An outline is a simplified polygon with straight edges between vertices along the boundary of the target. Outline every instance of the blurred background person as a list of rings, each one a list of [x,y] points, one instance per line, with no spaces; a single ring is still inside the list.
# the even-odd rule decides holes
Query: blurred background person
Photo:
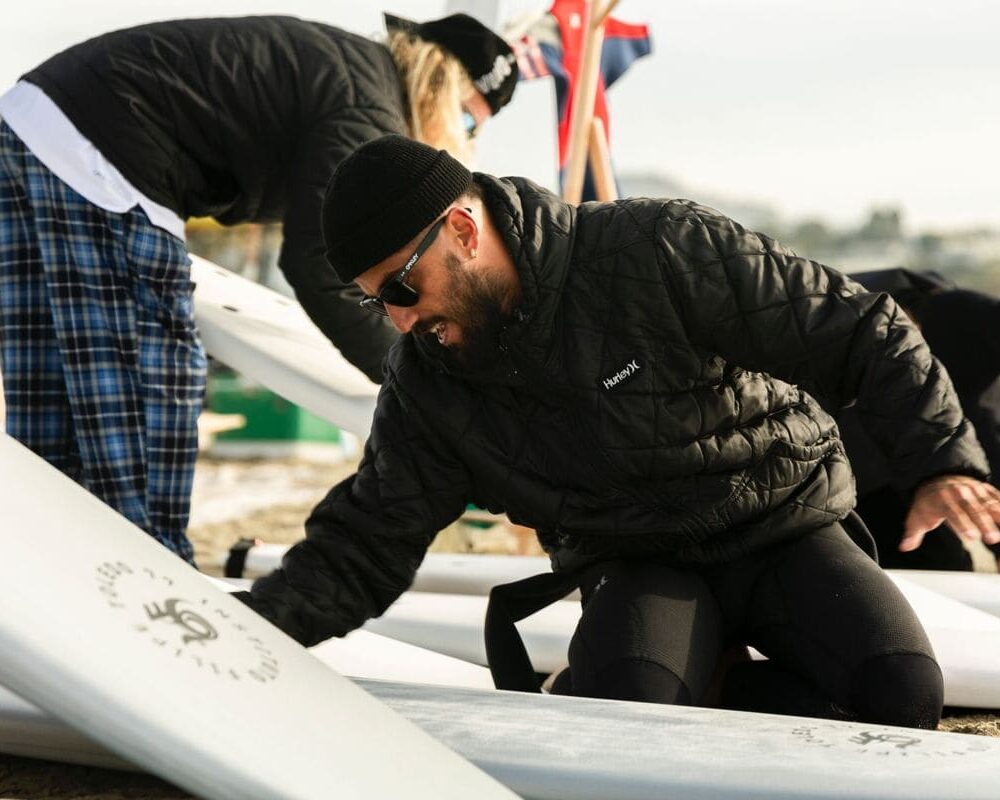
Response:
[[[6,430],[178,554],[192,561],[187,524],[207,361],[193,319],[190,262],[184,239],[184,220],[208,216],[224,224],[280,221],[284,230],[279,265],[309,316],[346,356],[373,380],[381,381],[381,360],[396,335],[388,321],[359,309],[357,292],[340,282],[326,261],[319,224],[322,193],[335,167],[360,144],[388,133],[409,134],[468,161],[476,128],[510,100],[518,74],[507,43],[473,18],[459,14],[422,24],[387,17],[390,36],[386,45],[322,23],[278,16],[165,21],[108,33],[69,48],[29,72],[0,99],[0,350],[6,402]]]
[[[850,274],[869,291],[890,293],[921,330],[933,354],[942,362],[952,379],[962,405],[989,460],[993,486],[1000,485],[1000,298],[960,288],[933,271],[921,272],[900,268]],[[876,539],[881,565],[888,568],[972,570],[972,558],[959,539],[946,524],[929,533],[916,551],[900,552],[898,548],[911,499],[895,485],[888,463],[863,428],[856,408],[847,408],[836,419],[858,483],[858,511]],[[994,556],[1000,554],[1000,547],[992,545]]]

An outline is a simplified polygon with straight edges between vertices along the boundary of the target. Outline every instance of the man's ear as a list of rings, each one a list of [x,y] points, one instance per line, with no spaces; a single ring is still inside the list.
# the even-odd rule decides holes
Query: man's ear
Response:
[[[453,207],[449,212],[449,224],[453,229],[461,246],[474,258],[476,252],[479,248],[479,229],[470,209],[466,207]]]

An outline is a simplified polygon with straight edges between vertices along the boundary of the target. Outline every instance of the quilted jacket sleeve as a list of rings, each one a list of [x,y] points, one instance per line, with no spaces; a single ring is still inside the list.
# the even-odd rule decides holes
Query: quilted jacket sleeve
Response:
[[[806,389],[831,413],[856,402],[861,421],[889,458],[897,486],[906,491],[932,475],[955,472],[984,477],[988,472],[983,453],[962,411],[948,374],[932,355],[918,330],[888,295],[869,293],[841,273],[796,255],[765,236],[752,233],[718,213],[689,202],[666,203],[658,225],[657,240],[663,273],[692,345],[746,369],[765,372]]]
[[[283,559],[282,567],[254,584],[250,597],[242,598],[255,610],[307,647],[333,636],[342,636],[385,611],[410,584],[435,534],[462,515],[470,483],[464,468],[433,447],[415,430],[397,397],[394,384],[386,384],[381,391],[372,431],[358,472],[333,488],[314,510],[306,523],[306,538],[290,549]]]
[[[345,357],[377,383],[382,382],[382,361],[398,334],[387,319],[359,308],[360,291],[352,285],[342,283],[326,259],[321,226],[321,208],[325,187],[338,164],[363,143],[388,133],[402,133],[395,116],[381,109],[348,109],[313,129],[303,142],[293,169],[283,228],[284,237],[279,265],[295,291],[298,300],[312,320]]]

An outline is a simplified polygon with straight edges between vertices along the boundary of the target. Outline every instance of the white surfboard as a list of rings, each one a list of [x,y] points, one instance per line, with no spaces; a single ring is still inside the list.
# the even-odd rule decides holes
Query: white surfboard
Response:
[[[550,571],[550,560],[544,556],[488,555],[437,553],[427,553],[409,590],[450,594],[487,594],[493,586]],[[239,577],[253,579],[266,575],[281,566],[281,560],[291,545],[260,542],[249,547],[245,552]],[[230,559],[227,554],[220,559],[218,566],[224,568]]]
[[[508,786],[521,797],[542,800],[657,800],[672,798],[801,800],[818,799],[923,800],[996,798],[996,766],[1000,761],[1000,739],[863,724],[693,708],[360,680],[368,692]],[[59,726],[40,711],[0,689],[0,749],[28,749],[25,743],[48,748],[49,757],[123,769],[130,766],[80,735]],[[384,763],[389,771],[395,768],[395,749]]]
[[[411,587],[382,618],[368,622],[367,629],[481,665],[487,664],[482,631],[486,595],[493,586],[548,571],[550,567],[547,557],[449,554],[428,553]],[[929,635],[945,679],[946,701],[949,705],[1000,709],[1000,619],[925,589],[910,580],[910,570],[889,573],[913,607]],[[579,618],[579,604],[572,602],[557,603],[518,624],[537,670],[552,671],[565,663],[568,641]],[[264,574],[279,566],[288,545],[259,545],[250,549],[246,563]]]
[[[406,592],[380,617],[368,621],[362,629],[476,664],[486,666],[487,661],[483,631],[487,601],[486,596],[414,592]],[[517,624],[535,669],[540,672],[551,672],[565,666],[570,638],[580,618],[580,604],[570,601],[561,601],[552,604]]]
[[[1000,741],[983,737],[811,719],[683,707],[537,695],[361,682],[369,691],[486,770],[523,797],[550,800],[662,800],[666,798],[739,799],[866,798],[888,800],[995,797],[998,784],[996,769]]]
[[[493,690],[493,681],[487,668],[362,630],[356,630],[342,638],[328,640],[310,649],[311,654],[341,674],[355,678],[488,690]],[[0,686],[0,752],[27,757],[123,769],[137,769],[132,763],[99,746],[94,741]]]
[[[353,678],[406,682],[469,688],[493,689],[493,681],[488,668],[358,628],[341,638],[332,638],[309,649],[312,654],[341,674]],[[226,592],[249,590],[253,582],[247,579],[225,579],[203,576],[212,584]]]
[[[535,575],[551,571],[550,560],[544,556],[484,555],[428,553],[420,567],[410,590],[446,594],[488,594],[493,586],[515,581]],[[572,596],[580,597],[576,591]]]
[[[339,673],[348,677],[473,688],[493,688],[493,681],[488,669],[469,662],[364,630],[358,629],[340,638],[332,638],[309,649],[312,654]],[[211,583],[226,592],[249,590],[253,582],[246,579],[225,579],[203,576]]]
[[[421,565],[410,590],[446,594],[486,595],[496,585],[518,580],[550,570],[549,558],[541,556],[485,555],[428,553]],[[909,587],[922,587],[975,609],[1000,617],[1000,575],[987,573],[907,570],[885,570],[890,577],[898,578]],[[278,568],[290,545],[284,544],[258,543],[246,552],[242,574],[251,578],[263,576]],[[947,620],[938,619],[939,623],[947,625]],[[224,558],[219,566],[226,565]],[[570,597],[579,597],[578,592]]]
[[[1000,709],[1000,618],[979,610],[910,582],[903,574],[896,573],[891,576],[919,617],[931,641],[945,680],[945,701],[948,705]]]
[[[945,703],[954,706],[1000,709],[1000,620],[924,589],[898,581],[899,586],[919,616],[929,636],[944,677]],[[487,599],[483,596],[407,592],[381,617],[367,622],[364,629],[477,664],[487,665],[483,629]],[[559,601],[517,624],[536,671],[549,672],[562,668],[566,662],[569,641],[580,617],[579,602]]]
[[[887,570],[890,574],[897,575],[910,583],[915,584],[992,615],[1000,617],[1000,575],[993,573],[964,572],[937,570]]]
[[[971,619],[973,629],[992,625],[976,615],[967,615],[964,610],[939,599],[916,603],[910,595],[918,593],[920,587],[931,590],[934,594],[1000,618],[1000,574],[946,571],[885,570],[894,579],[915,607],[919,606],[918,614],[925,623],[937,628],[945,628],[952,624],[961,629],[968,629]],[[550,560],[544,556],[529,556],[428,553],[420,567],[410,590],[447,594],[488,594],[492,587],[550,571]],[[246,563],[246,575],[255,577],[267,574],[280,566],[281,559],[290,545],[261,544],[249,549]],[[574,592],[568,598],[577,599],[580,593]],[[932,618],[924,620],[924,614]]]
[[[210,355],[316,415],[363,438],[369,433],[378,388],[359,370],[348,362],[311,321],[297,302],[196,256],[192,256],[192,279],[195,283],[194,300],[195,317],[205,349]]]
[[[331,639],[310,648],[310,652],[321,661],[341,674],[353,678],[492,690],[494,686],[490,671],[485,667],[364,630],[355,630],[344,637]]]
[[[204,798],[425,798],[512,797],[506,789],[343,678],[249,609],[206,582],[205,578],[61,473],[5,435],[1,435],[0,456],[4,477],[0,487],[5,556],[0,561],[0,683],[120,756]],[[392,742],[392,769],[385,769],[386,742]]]
[[[52,761],[117,769],[137,770],[136,766],[60,720],[21,698],[0,685],[0,751],[5,754]]]

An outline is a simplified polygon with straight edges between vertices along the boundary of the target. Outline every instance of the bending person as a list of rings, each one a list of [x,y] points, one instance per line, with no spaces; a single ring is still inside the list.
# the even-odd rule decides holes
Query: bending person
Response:
[[[871,292],[889,292],[919,328],[933,354],[947,370],[963,408],[988,458],[994,486],[1000,486],[1000,299],[977,291],[960,289],[934,273],[897,269],[850,274]],[[841,411],[836,418],[857,481],[858,511],[877,541],[880,565],[887,568],[972,570],[972,559],[959,536],[945,524],[928,533],[917,550],[902,542],[908,508],[907,486],[898,484],[888,462],[866,430],[857,406]],[[868,428],[882,423],[877,419],[869,419]],[[1000,545],[991,546],[995,555],[1000,554]]]
[[[771,660],[734,666],[721,696],[727,706],[934,728],[941,712],[942,678],[922,626],[894,584],[857,543],[868,539],[855,515],[853,478],[829,410],[854,401],[885,419],[874,434],[903,480],[915,490],[913,538],[960,511],[976,536],[999,540],[1000,492],[982,481],[987,465],[948,379],[911,323],[888,296],[869,294],[841,274],[792,254],[773,241],[691,201],[636,199],[572,206],[527,180],[470,174],[448,154],[390,135],[363,146],[337,169],[323,207],[328,257],[342,279],[359,285],[365,308],[389,318],[404,335],[393,347],[360,470],[332,489],[306,522],[306,538],[287,552],[282,568],[257,582],[243,600],[305,645],[346,633],[384,611],[409,585],[434,534],[459,516],[469,500],[536,530],[557,571],[493,594],[510,621],[538,602],[581,585],[586,603],[557,691],[590,696],[682,703],[706,703],[711,675],[724,648],[751,644]],[[486,640],[500,688],[537,689],[499,629]],[[953,508],[945,484],[963,486],[962,499]]]
[[[193,559],[186,532],[206,362],[193,320],[189,257],[184,242],[184,219],[210,216],[223,223],[282,221],[284,235],[279,264],[310,317],[340,350],[374,381],[381,381],[381,363],[396,335],[390,325],[358,308],[356,291],[339,280],[324,258],[319,213],[324,189],[335,167],[359,145],[387,133],[406,133],[468,158],[475,128],[509,101],[518,75],[510,48],[488,29],[464,14],[418,25],[393,18],[388,46],[327,25],[286,17],[203,19],[162,22],[110,33],[69,48],[28,73],[0,101],[0,347],[7,411],[6,430],[184,558]]]

